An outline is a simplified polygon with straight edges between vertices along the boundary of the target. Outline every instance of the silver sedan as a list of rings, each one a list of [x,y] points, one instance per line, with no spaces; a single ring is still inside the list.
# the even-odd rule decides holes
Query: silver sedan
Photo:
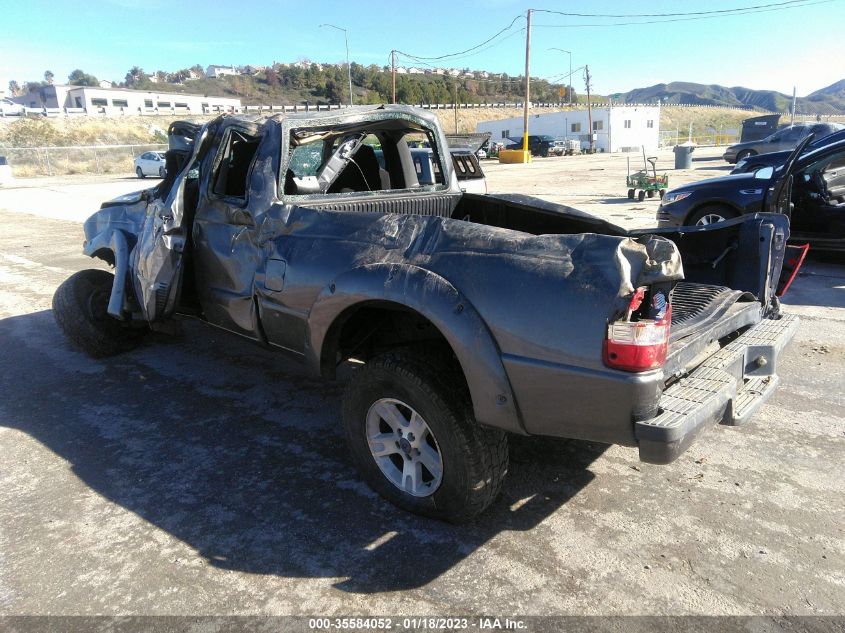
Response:
[[[166,165],[164,152],[151,152],[144,153],[135,159],[134,163],[135,167],[135,172],[138,178],[144,178],[149,175],[164,178],[166,174]]]

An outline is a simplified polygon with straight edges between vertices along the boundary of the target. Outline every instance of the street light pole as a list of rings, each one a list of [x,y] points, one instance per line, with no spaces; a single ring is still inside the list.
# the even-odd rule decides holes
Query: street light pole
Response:
[[[331,24],[325,23],[320,25],[320,27],[329,27],[343,32],[345,41],[346,53],[346,61],[348,78],[349,94],[350,106],[354,105],[353,98],[351,74],[351,67],[349,59],[348,34],[346,29]]]
[[[562,52],[567,53],[569,57],[569,67],[568,86],[567,84],[568,92],[568,103],[571,107],[572,103],[572,92],[571,85],[572,65],[572,61],[571,52],[567,50],[553,47],[547,50],[554,50]]]

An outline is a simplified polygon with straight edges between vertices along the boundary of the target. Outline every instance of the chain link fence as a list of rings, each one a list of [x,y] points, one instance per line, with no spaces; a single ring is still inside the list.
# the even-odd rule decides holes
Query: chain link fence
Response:
[[[687,131],[671,130],[661,130],[659,133],[659,147],[670,147],[690,141],[699,146],[725,146],[734,144],[740,142],[740,138],[739,134],[727,134],[716,132],[694,134],[690,137]]]
[[[26,148],[8,148],[0,146],[0,155],[5,156],[10,164],[13,176],[20,177],[89,174],[134,173],[134,159],[147,151],[167,151],[167,144],[146,144],[144,145],[112,145],[66,146]]]

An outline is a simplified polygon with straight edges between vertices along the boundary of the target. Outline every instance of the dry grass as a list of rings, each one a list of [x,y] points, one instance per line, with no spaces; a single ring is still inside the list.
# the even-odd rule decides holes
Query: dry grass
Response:
[[[168,117],[146,117],[138,116],[116,117],[86,117],[5,119],[0,119],[0,147],[41,147],[50,146],[130,144],[146,144],[166,142],[166,130],[171,121],[188,119],[192,121],[198,117],[182,116]]]
[[[177,116],[155,117],[131,116],[123,117],[87,117],[11,119],[0,119],[0,148],[43,147],[90,145],[148,145],[166,142],[166,129],[173,120],[183,119],[202,120],[201,117]],[[150,148],[137,148],[133,150],[104,149],[92,150],[51,150],[48,157],[43,151],[7,151],[16,176],[23,177],[38,175],[86,173],[131,173],[133,157]],[[695,137],[713,131],[741,128],[741,120],[754,113],[724,108],[666,107],[661,108],[660,130],[678,130],[683,139],[692,122]],[[474,132],[478,122],[522,116],[521,108],[457,109],[457,128],[459,133]],[[434,110],[447,134],[455,131],[455,110]],[[534,114],[569,110],[565,107],[534,110]]]

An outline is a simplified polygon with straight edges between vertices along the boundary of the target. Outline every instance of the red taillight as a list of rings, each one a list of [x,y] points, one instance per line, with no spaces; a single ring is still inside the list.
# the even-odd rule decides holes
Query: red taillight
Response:
[[[608,324],[607,337],[604,348],[605,364],[612,368],[635,372],[645,371],[661,367],[666,359],[671,321],[671,305],[667,305],[661,318],[635,321],[618,321]]]

